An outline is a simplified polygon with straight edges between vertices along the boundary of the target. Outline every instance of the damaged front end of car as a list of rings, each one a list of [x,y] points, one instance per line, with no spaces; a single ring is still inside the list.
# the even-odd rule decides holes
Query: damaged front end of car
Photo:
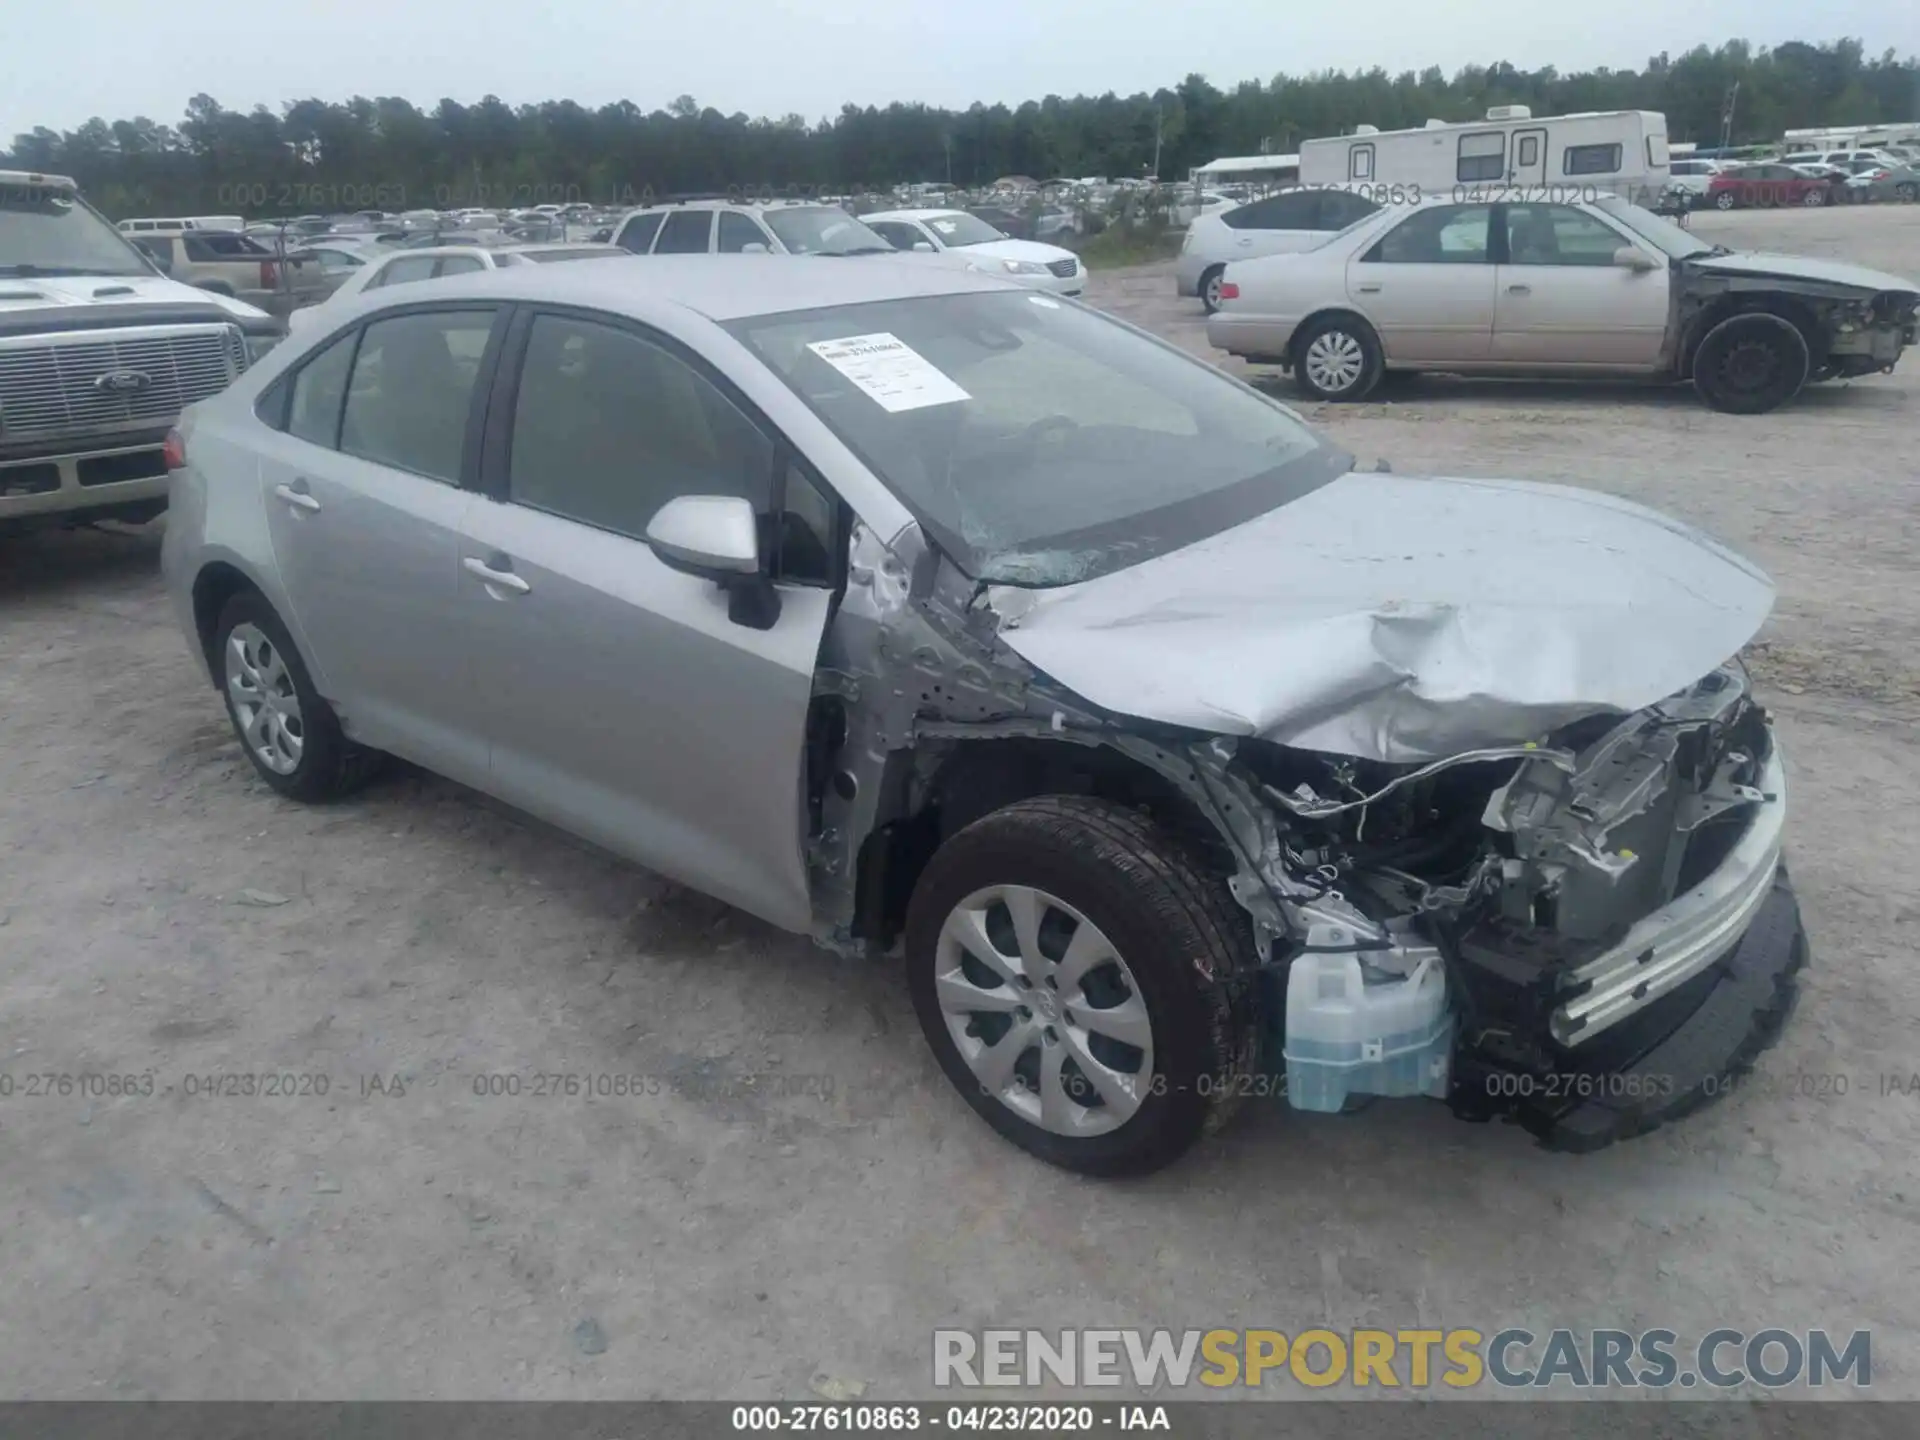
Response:
[[[1232,734],[1093,700],[1007,643],[1021,625],[1021,605],[966,578],[910,528],[888,542],[857,526],[848,588],[821,657],[808,757],[809,859],[818,939],[842,951],[883,951],[895,943],[915,874],[947,836],[997,806],[1035,794],[1087,793],[1137,806],[1205,852],[1249,921],[1258,972],[1216,978],[1261,1013],[1256,1054],[1238,1056],[1240,1070],[1280,1075],[1296,1108],[1338,1111],[1367,1095],[1431,1095],[1465,1118],[1513,1117],[1551,1146],[1584,1151],[1654,1127],[1719,1094],[1779,1034],[1807,946],[1780,858],[1786,787],[1768,719],[1735,661],[1630,714],[1599,704],[1538,734],[1407,759],[1370,758],[1302,745],[1275,723]],[[1552,705],[1514,708],[1515,715],[1565,714]],[[1480,717],[1497,713],[1481,692]]]

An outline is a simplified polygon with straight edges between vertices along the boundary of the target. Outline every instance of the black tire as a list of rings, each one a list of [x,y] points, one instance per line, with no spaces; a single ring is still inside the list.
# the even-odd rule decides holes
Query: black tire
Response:
[[[1198,293],[1205,312],[1210,315],[1217,312],[1220,307],[1217,293],[1218,287],[1223,280],[1225,265],[1218,265],[1210,268],[1201,274],[1198,284]]]
[[[1826,192],[1819,189],[1810,189],[1802,197],[1802,206],[1816,208],[1823,206],[1826,202]]]
[[[1224,1122],[1259,1063],[1259,1029],[1255,958],[1249,919],[1232,899],[1222,878],[1203,867],[1185,845],[1139,813],[1103,800],[1052,795],[1015,803],[973,822],[940,846],[918,881],[907,913],[906,950],[910,993],[924,1033],[944,1072],[973,1108],[1001,1135],[1042,1160],[1082,1173],[1107,1177],[1144,1174],[1168,1165]],[[1117,942],[1153,1026],[1153,1072],[1138,1110],[1120,1127],[1096,1136],[1068,1136],[1044,1129],[986,1090],[960,1055],[936,992],[940,933],[953,909],[976,892],[996,884],[1034,886],[1072,907]]]
[[[1296,338],[1292,347],[1293,374],[1298,387],[1316,400],[1342,403],[1363,400],[1379,385],[1384,369],[1384,356],[1377,336],[1366,320],[1350,315],[1329,315],[1309,324]],[[1343,335],[1357,347],[1361,360],[1351,383],[1342,387],[1330,387],[1319,382],[1310,371],[1309,352],[1317,341]]]
[[[1736,192],[1729,190],[1723,190],[1716,195],[1714,201],[1716,208],[1722,211],[1729,211],[1737,207],[1738,203]]]
[[[1806,383],[1811,372],[1810,350],[1800,330],[1782,316],[1764,312],[1750,312],[1725,319],[1708,332],[1694,352],[1692,372],[1695,387],[1713,408],[1729,413],[1750,415],[1770,411],[1793,397]]]
[[[1894,188],[1894,193],[1897,199],[1903,203],[1914,203],[1920,199],[1920,184],[1909,181],[1897,184]]]
[[[216,623],[211,653],[216,681],[237,740],[262,780],[279,794],[306,803],[322,803],[342,798],[364,785],[377,772],[385,758],[382,753],[353,743],[343,735],[334,711],[316,691],[303,660],[273,608],[259,593],[249,590],[238,593],[225,604]],[[230,683],[233,633],[240,625],[251,625],[261,632],[280,660],[300,710],[301,754],[290,772],[275,771],[261,758],[245,732]]]

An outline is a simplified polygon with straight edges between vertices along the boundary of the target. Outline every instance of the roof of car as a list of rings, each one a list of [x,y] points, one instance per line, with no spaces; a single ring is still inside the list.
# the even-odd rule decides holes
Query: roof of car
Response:
[[[838,306],[979,291],[1018,291],[1020,287],[967,270],[919,262],[907,256],[770,256],[729,254],[653,256],[623,264],[519,266],[433,281],[436,294],[489,294],[621,310],[625,299],[666,300],[716,321]]]
[[[902,208],[871,212],[860,217],[864,220],[878,219],[917,221],[966,213],[962,208],[951,206],[925,208]]]

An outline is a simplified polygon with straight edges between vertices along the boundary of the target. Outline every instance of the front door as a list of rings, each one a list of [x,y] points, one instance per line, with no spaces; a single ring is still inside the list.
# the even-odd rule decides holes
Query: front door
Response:
[[[1390,361],[1469,364],[1487,359],[1491,346],[1495,276],[1489,253],[1491,205],[1447,205],[1414,211],[1347,267],[1350,300],[1374,325]]]
[[[464,628],[473,635],[478,708],[491,739],[492,790],[501,797],[669,876],[788,928],[805,930],[812,919],[804,854],[804,737],[819,649],[831,608],[830,536],[793,544],[796,527],[820,528],[824,508],[798,503],[796,487],[810,484],[791,464],[775,465],[785,449],[694,360],[674,345],[610,318],[555,311],[523,322],[503,364],[500,469],[466,517],[458,581]],[[661,564],[643,541],[647,522],[667,499],[694,494],[745,496],[767,516],[784,511],[782,553],[808,557],[797,569],[772,565],[782,605],[770,629],[730,619],[728,597],[717,585]]]
[[[1659,363],[1668,324],[1669,273],[1664,259],[1587,211],[1567,204],[1505,205],[1506,260],[1496,267],[1496,297],[1492,355],[1494,360],[1650,370]],[[1637,270],[1614,263],[1621,248],[1635,248],[1661,262],[1653,269]]]
[[[1545,184],[1547,171],[1546,158],[1546,132],[1543,127],[1516,131],[1512,137],[1512,146],[1510,153],[1509,183],[1516,186],[1536,186]]]
[[[263,504],[293,626],[320,691],[337,706],[349,735],[469,783],[481,783],[486,775],[486,743],[473,724],[469,676],[457,613],[458,536],[472,493],[461,486],[474,395],[498,311],[489,307],[417,311],[381,319],[336,341],[309,360],[293,377],[284,432],[271,432],[262,453]]]

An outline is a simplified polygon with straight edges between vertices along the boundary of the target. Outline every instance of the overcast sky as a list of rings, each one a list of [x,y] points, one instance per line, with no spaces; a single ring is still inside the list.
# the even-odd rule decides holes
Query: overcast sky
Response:
[[[956,107],[1061,94],[1148,91],[1197,71],[1225,89],[1239,80],[1328,68],[1422,69],[1507,60],[1524,68],[1641,67],[1649,55],[1742,36],[1759,45],[1858,36],[1869,52],[1920,52],[1920,5],[1908,0],[1606,0],[1585,5],[1536,0],[1395,0],[1317,5],[1271,0],[677,0],[255,0],[96,0],[84,6],[10,0],[0,37],[0,143],[37,124],[67,130],[93,116],[178,122],[191,95],[203,91],[237,110],[307,98],[396,95],[429,109],[444,95],[467,103],[493,92],[512,104],[567,97],[590,107],[625,98],[650,111],[685,93],[730,114],[828,116],[846,102],[883,104],[896,99]]]

